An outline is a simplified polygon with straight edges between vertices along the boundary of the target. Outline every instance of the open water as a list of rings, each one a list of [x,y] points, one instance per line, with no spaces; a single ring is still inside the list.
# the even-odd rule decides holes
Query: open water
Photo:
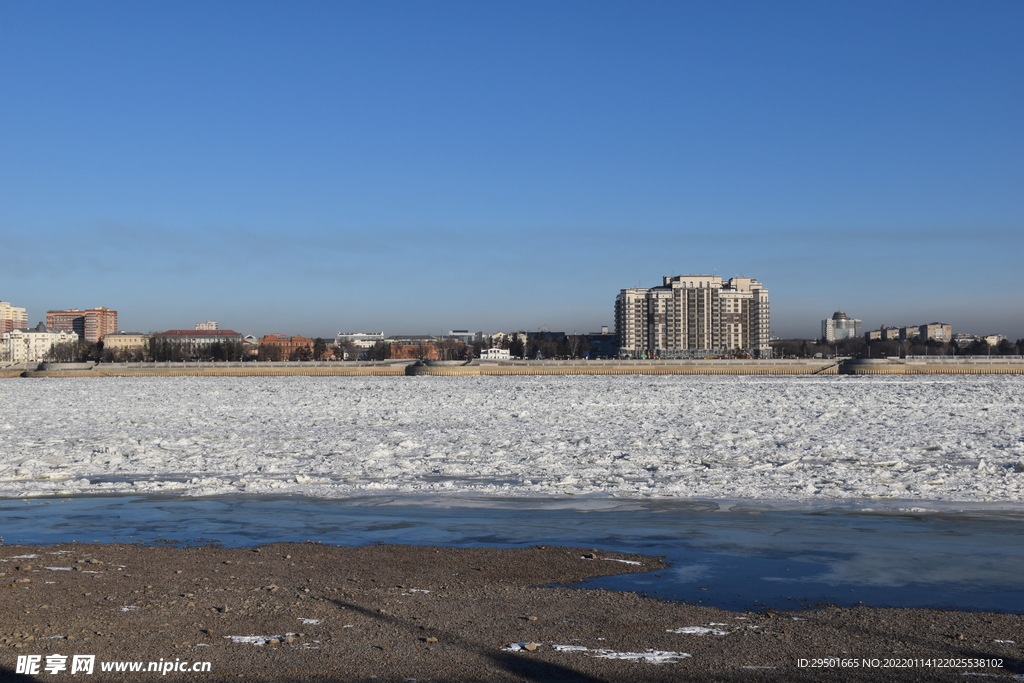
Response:
[[[739,610],[794,609],[820,604],[925,607],[1024,613],[1024,510],[979,504],[942,511],[871,507],[872,500],[840,506],[708,501],[664,502],[607,500],[579,501],[512,498],[429,498],[374,496],[343,499],[314,499],[298,496],[224,496],[202,499],[150,495],[0,500],[0,533],[5,543],[110,542],[205,544],[248,546],[277,541],[315,541],[343,546],[376,543],[514,547],[534,545],[563,545],[665,556],[673,565],[666,571],[589,580],[582,586],[638,591],[657,597]]]

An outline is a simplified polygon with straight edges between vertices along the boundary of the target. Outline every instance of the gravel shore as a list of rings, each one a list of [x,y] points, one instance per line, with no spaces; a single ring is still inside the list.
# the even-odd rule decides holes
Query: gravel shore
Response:
[[[93,675],[77,672],[76,679],[111,680],[167,678],[212,681],[579,681],[588,683],[630,681],[866,681],[1021,680],[1024,676],[1024,619],[1023,615],[925,610],[824,607],[797,612],[730,612],[708,607],[663,602],[629,593],[563,587],[588,577],[668,568],[660,559],[581,548],[541,547],[513,549],[394,546],[337,547],[309,543],[268,545],[253,549],[110,544],[0,547],[0,681],[59,680],[70,677],[74,655],[95,655]],[[37,674],[16,673],[18,657],[39,655]],[[117,663],[141,662],[143,673],[101,670]],[[45,669],[51,655],[66,655],[65,668]],[[151,661],[168,673],[145,672]]]

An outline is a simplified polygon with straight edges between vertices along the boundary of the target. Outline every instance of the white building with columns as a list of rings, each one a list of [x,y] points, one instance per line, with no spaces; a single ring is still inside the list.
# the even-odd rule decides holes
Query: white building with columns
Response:
[[[55,344],[68,343],[77,343],[79,338],[77,333],[49,328],[41,322],[34,328],[25,328],[17,329],[4,333],[0,339],[0,360],[17,363],[39,361],[45,360]]]

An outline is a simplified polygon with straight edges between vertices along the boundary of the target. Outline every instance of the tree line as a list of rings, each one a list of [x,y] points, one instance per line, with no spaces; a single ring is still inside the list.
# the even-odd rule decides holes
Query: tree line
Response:
[[[102,340],[97,342],[65,342],[52,345],[46,359],[55,362],[138,362],[241,361],[246,359],[246,351],[244,343],[240,341],[216,341],[210,344],[193,346],[177,340],[171,340],[154,337],[149,339],[147,345],[136,347],[107,347]]]

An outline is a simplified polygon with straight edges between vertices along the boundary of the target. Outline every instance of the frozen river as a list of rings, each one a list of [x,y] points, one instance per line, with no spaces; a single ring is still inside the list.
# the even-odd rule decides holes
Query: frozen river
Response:
[[[1012,504],[1024,501],[1024,377],[1008,376],[902,377],[574,377],[204,378],[15,379],[0,381],[0,497],[97,493],[169,493],[191,496],[250,494],[299,494],[323,499],[373,494],[547,497],[783,500],[796,501],[887,499],[915,504],[993,501]]]
[[[1023,575],[1024,377],[578,377],[226,378],[19,379],[0,381],[0,534],[6,544],[71,541],[216,542],[233,545],[308,539],[337,544],[393,543],[519,546],[544,543],[666,555],[673,565],[670,571],[596,580],[591,585],[643,591],[662,597],[740,609],[832,603],[994,609],[1024,613]]]

